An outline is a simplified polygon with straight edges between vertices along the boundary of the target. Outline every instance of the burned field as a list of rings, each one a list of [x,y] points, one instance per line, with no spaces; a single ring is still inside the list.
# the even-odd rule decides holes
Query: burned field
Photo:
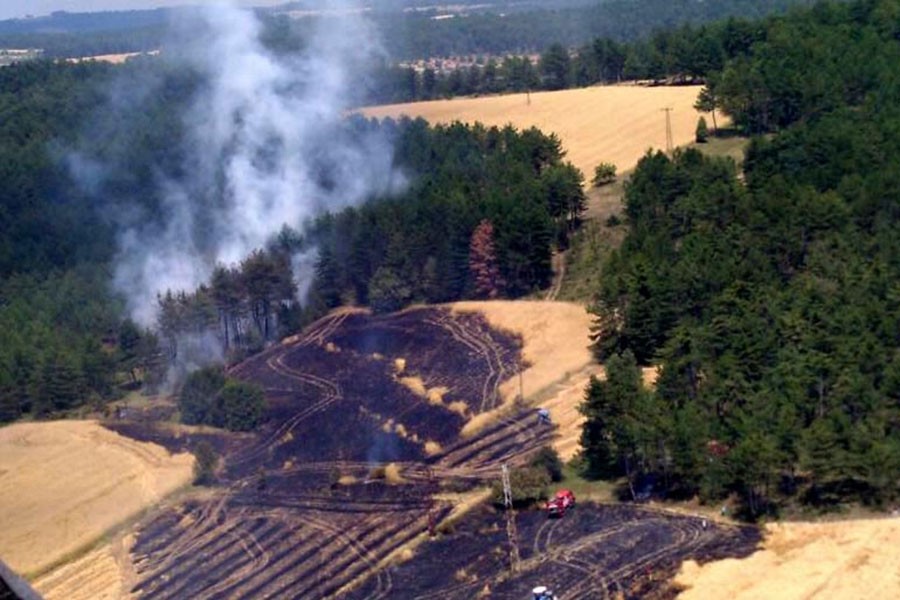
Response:
[[[500,405],[499,384],[521,370],[521,341],[512,335],[491,330],[481,316],[425,307],[381,318],[353,311],[333,314],[310,327],[306,332],[235,367],[230,374],[265,386],[269,407],[265,424],[254,436],[219,436],[211,439],[225,457],[219,485],[205,498],[190,500],[147,519],[139,528],[131,556],[137,578],[133,592],[147,598],[389,597],[469,597],[488,583],[498,598],[526,595],[537,576],[546,584],[570,589],[573,597],[598,597],[640,585],[660,586],[684,558],[702,559],[749,552],[756,540],[737,529],[701,528],[700,521],[627,507],[580,507],[569,518],[550,521],[539,511],[518,515],[523,569],[518,577],[505,577],[507,545],[501,516],[486,507],[451,528],[442,524],[454,508],[439,492],[463,490],[497,477],[502,463],[520,464],[553,438],[551,426],[537,426],[534,412],[523,408],[499,418],[476,435],[465,439],[459,432],[468,419]],[[191,443],[147,422],[114,424],[119,432],[176,448]],[[417,548],[411,560],[397,564],[401,549],[431,533],[438,536]],[[643,569],[667,575],[656,584],[641,573]]]
[[[487,591],[495,598],[528,598],[530,590],[538,584],[548,586],[565,600],[586,599],[666,597],[674,592],[669,583],[685,558],[704,561],[750,554],[761,540],[756,528],[723,526],[698,518],[681,516],[635,506],[605,506],[589,504],[580,506],[560,519],[550,519],[541,511],[530,511],[517,514],[518,542],[521,560],[517,573],[511,574],[504,517],[486,506],[472,514],[449,535],[422,547],[414,560],[387,570],[382,574],[408,598],[427,599],[473,598]],[[373,583],[366,583],[346,596],[353,599],[371,598],[375,588]]]

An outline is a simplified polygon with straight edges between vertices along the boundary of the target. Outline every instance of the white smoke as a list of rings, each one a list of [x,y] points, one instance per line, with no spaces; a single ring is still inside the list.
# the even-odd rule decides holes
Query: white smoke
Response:
[[[161,227],[134,220],[120,233],[114,280],[115,287],[125,295],[133,319],[150,326],[156,318],[157,294],[169,290],[192,290],[207,281],[216,263],[234,265],[272,238],[286,224],[296,228],[323,211],[359,203],[375,194],[386,194],[402,185],[402,177],[393,171],[391,145],[374,134],[350,144],[341,133],[341,122],[358,86],[351,69],[379,53],[372,31],[359,18],[320,19],[300,56],[287,57],[270,52],[260,41],[262,26],[253,12],[225,5],[199,9],[176,27],[177,46],[167,45],[164,60],[182,62],[202,76],[204,85],[184,119],[190,160],[184,179],[160,181],[159,186],[165,218]],[[299,290],[308,289],[313,254],[295,257],[294,266]]]

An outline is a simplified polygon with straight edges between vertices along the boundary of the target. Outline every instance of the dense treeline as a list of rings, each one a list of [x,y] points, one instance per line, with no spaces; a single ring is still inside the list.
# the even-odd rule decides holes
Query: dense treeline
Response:
[[[145,28],[122,31],[93,31],[85,33],[63,33],[59,32],[14,34],[0,34],[0,48],[33,48],[42,49],[41,58],[73,58],[158,50],[165,35],[165,26],[151,26]]]
[[[746,131],[781,130],[777,137],[755,139],[745,161],[746,184],[741,184],[731,161],[705,158],[695,151],[646,155],[626,188],[625,214],[631,231],[623,245],[609,260],[596,306],[599,356],[608,360],[608,380],[591,384],[583,410],[590,418],[583,435],[588,468],[599,475],[627,475],[630,483],[652,473],[670,494],[698,493],[710,501],[737,492],[752,517],[793,498],[822,507],[851,498],[878,505],[897,497],[900,483],[900,215],[897,192],[900,175],[900,86],[896,78],[900,5],[896,0],[869,0],[848,4],[827,4],[768,23],[760,41],[713,76],[712,94]],[[661,370],[654,392],[643,388],[638,365],[657,364]]]
[[[700,26],[688,24],[677,28],[658,30],[642,39],[623,42],[611,37],[597,37],[590,43],[571,51],[559,43],[548,44],[535,63],[526,56],[508,56],[498,59],[491,57],[476,59],[476,63],[440,73],[432,67],[420,68],[409,66],[383,66],[375,71],[370,97],[380,102],[404,102],[462,95],[504,93],[531,90],[555,90],[637,80],[674,83],[705,82],[710,76],[719,74],[727,61],[747,56],[755,43],[765,41],[780,17],[772,17],[765,22],[735,18]],[[726,84],[734,86],[743,83],[739,64],[735,63],[724,75]]]
[[[191,293],[168,293],[160,298],[160,332],[167,354],[173,359],[209,334],[222,342],[232,359],[261,348],[266,342],[289,333],[323,310],[344,304],[364,304],[378,311],[393,311],[413,302],[440,302],[475,297],[515,297],[547,286],[552,274],[550,262],[553,247],[564,247],[579,224],[586,203],[580,172],[564,160],[559,140],[533,129],[522,131],[459,124],[431,127],[422,119],[378,122],[356,118],[351,121],[353,128],[379,128],[394,140],[397,167],[406,172],[412,183],[404,193],[318,218],[302,235],[287,228],[272,242],[237,265],[217,267],[209,284]],[[292,265],[298,256],[308,258],[314,275],[306,307],[297,304]]]
[[[813,4],[808,0],[725,0],[714,2],[698,0],[608,0],[588,6],[565,8],[544,8],[540,10],[473,13],[448,19],[433,19],[434,13],[407,12],[374,14],[373,18],[382,34],[383,42],[392,59],[399,60],[484,54],[501,55],[540,52],[554,43],[573,48],[598,37],[612,39],[619,42],[635,40],[647,36],[655,30],[673,28],[686,23],[701,23],[732,17],[757,18],[777,12],[782,12],[793,6]]]
[[[397,5],[375,6],[369,17],[380,32],[380,38],[392,61],[480,54],[502,55],[541,52],[554,44],[576,48],[595,38],[602,38],[621,43],[646,37],[656,30],[669,29],[688,23],[698,24],[730,17],[757,18],[800,5],[810,5],[812,0],[729,0],[713,2],[698,0],[612,0],[592,3],[573,2],[546,9],[537,3],[490,7],[476,6],[451,18],[433,19],[441,13],[436,10],[401,11]],[[166,23],[178,18],[179,9],[158,9],[150,11],[130,11],[95,13],[59,13],[39,19],[0,21],[0,48],[43,48],[47,57],[74,57],[123,52],[143,51],[166,46]],[[271,48],[295,51],[312,27],[312,18],[292,19],[284,14],[263,9],[257,12],[266,24],[265,41]]]
[[[39,415],[113,397],[130,385],[171,383],[173,364],[187,370],[215,359],[237,359],[298,328],[325,309],[342,302],[369,304],[384,311],[415,301],[522,295],[545,285],[550,277],[551,248],[565,246],[583,211],[582,175],[563,159],[558,139],[534,131],[458,126],[431,128],[423,121],[376,122],[358,118],[347,120],[347,136],[364,135],[377,129],[394,140],[397,168],[406,174],[411,184],[401,195],[320,219],[301,233],[287,228],[267,245],[237,264],[217,267],[208,284],[194,291],[171,290],[158,298],[159,320],[155,334],[123,319],[122,302],[113,296],[109,281],[117,228],[165,219],[157,184],[161,177],[174,182],[185,176],[183,112],[199,85],[196,76],[166,63],[147,59],[123,66],[29,62],[0,70],[0,309],[4,326],[0,348],[0,419],[9,420],[24,414]],[[298,304],[295,275],[299,268],[317,274],[307,307]],[[134,102],[110,102],[110,93],[118,100],[137,98],[140,110],[131,110]],[[103,119],[96,118],[96,106],[104,106]]]
[[[413,301],[438,302],[476,296],[518,296],[546,286],[551,276],[550,258],[553,245],[566,246],[570,232],[578,225],[585,203],[581,173],[564,161],[558,138],[531,129],[519,132],[510,127],[501,129],[459,124],[430,127],[421,119],[383,122],[380,127],[395,128],[397,162],[411,174],[412,188],[400,197],[369,204],[320,219],[312,228],[311,237],[317,245],[319,255],[313,292],[316,299],[331,307],[343,302],[371,303],[378,310],[393,310]],[[479,272],[491,282],[478,284]]]
[[[78,406],[87,401],[99,401],[111,395],[118,361],[123,358],[121,349],[117,345],[120,307],[106,294],[97,292],[106,288],[108,273],[94,268],[81,267],[67,272],[53,272],[43,275],[18,275],[0,280],[0,401],[0,422],[15,419],[25,413],[41,415]]]
[[[90,204],[72,185],[57,157],[58,145],[74,138],[83,117],[97,103],[98,95],[89,83],[106,77],[108,69],[100,66],[54,65],[44,62],[34,62],[0,69],[0,289],[0,421],[15,419],[23,413],[42,415],[113,395],[118,361],[123,357],[117,344],[121,307],[106,291],[109,273],[105,265],[112,252],[112,233],[90,208]]]
[[[58,153],[62,145],[76,139],[85,116],[100,102],[101,96],[94,84],[106,78],[110,72],[109,65],[56,65],[43,61],[20,64],[0,69],[0,198],[2,202],[0,213],[0,278],[15,272],[48,272],[54,269],[66,269],[81,262],[98,262],[110,257],[110,236],[103,223],[92,217],[89,201],[78,193],[68,178]]]

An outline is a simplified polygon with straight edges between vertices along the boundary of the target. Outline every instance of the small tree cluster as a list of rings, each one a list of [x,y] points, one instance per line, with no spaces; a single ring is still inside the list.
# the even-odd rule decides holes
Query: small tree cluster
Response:
[[[517,507],[521,507],[533,505],[548,498],[548,491],[551,479],[546,469],[542,467],[526,467],[510,470],[510,480],[513,504]],[[504,496],[502,483],[498,480],[492,485],[492,500],[495,505],[503,505]]]
[[[556,450],[548,445],[540,449],[531,462],[532,467],[544,469],[547,473],[553,483],[560,482],[563,478],[563,464]]]
[[[209,285],[202,285],[192,293],[168,291],[158,296],[159,315],[157,320],[160,336],[170,361],[174,361],[185,348],[185,340],[211,335],[217,338],[227,352],[231,352],[260,349],[264,343],[285,332],[283,325],[289,311],[296,306],[296,286],[293,281],[290,254],[277,247],[267,251],[256,250],[238,265],[229,267],[220,264],[213,271]]]
[[[476,296],[492,299],[501,295],[505,283],[500,273],[494,243],[494,230],[492,222],[486,219],[480,222],[473,232],[471,239],[469,257],[469,266],[474,280]]]
[[[227,379],[221,367],[215,366],[200,369],[188,375],[179,395],[178,401],[182,422],[193,425],[208,425],[225,428],[232,431],[247,431],[255,429],[261,420],[265,407],[264,393],[259,386],[241,381]]]

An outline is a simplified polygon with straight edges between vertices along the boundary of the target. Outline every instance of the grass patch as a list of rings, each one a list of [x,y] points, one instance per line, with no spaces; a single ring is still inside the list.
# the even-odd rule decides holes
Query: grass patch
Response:
[[[563,466],[563,477],[562,481],[554,485],[558,488],[563,488],[571,490],[575,494],[577,501],[590,500],[606,503],[611,503],[616,502],[615,490],[617,486],[617,482],[604,480],[589,480],[582,476],[576,468],[569,464]]]
[[[595,218],[588,220],[574,236],[566,258],[566,270],[559,296],[560,300],[580,302],[590,302],[600,287],[603,265],[611,252],[620,245],[626,233],[626,228],[623,224],[608,228],[604,221]]]
[[[693,143],[689,147],[694,148],[706,155],[717,157],[729,157],[733,159],[740,168],[744,160],[744,153],[750,142],[749,138],[737,135],[730,131],[720,129],[720,135],[716,136],[710,136],[707,143]]]

